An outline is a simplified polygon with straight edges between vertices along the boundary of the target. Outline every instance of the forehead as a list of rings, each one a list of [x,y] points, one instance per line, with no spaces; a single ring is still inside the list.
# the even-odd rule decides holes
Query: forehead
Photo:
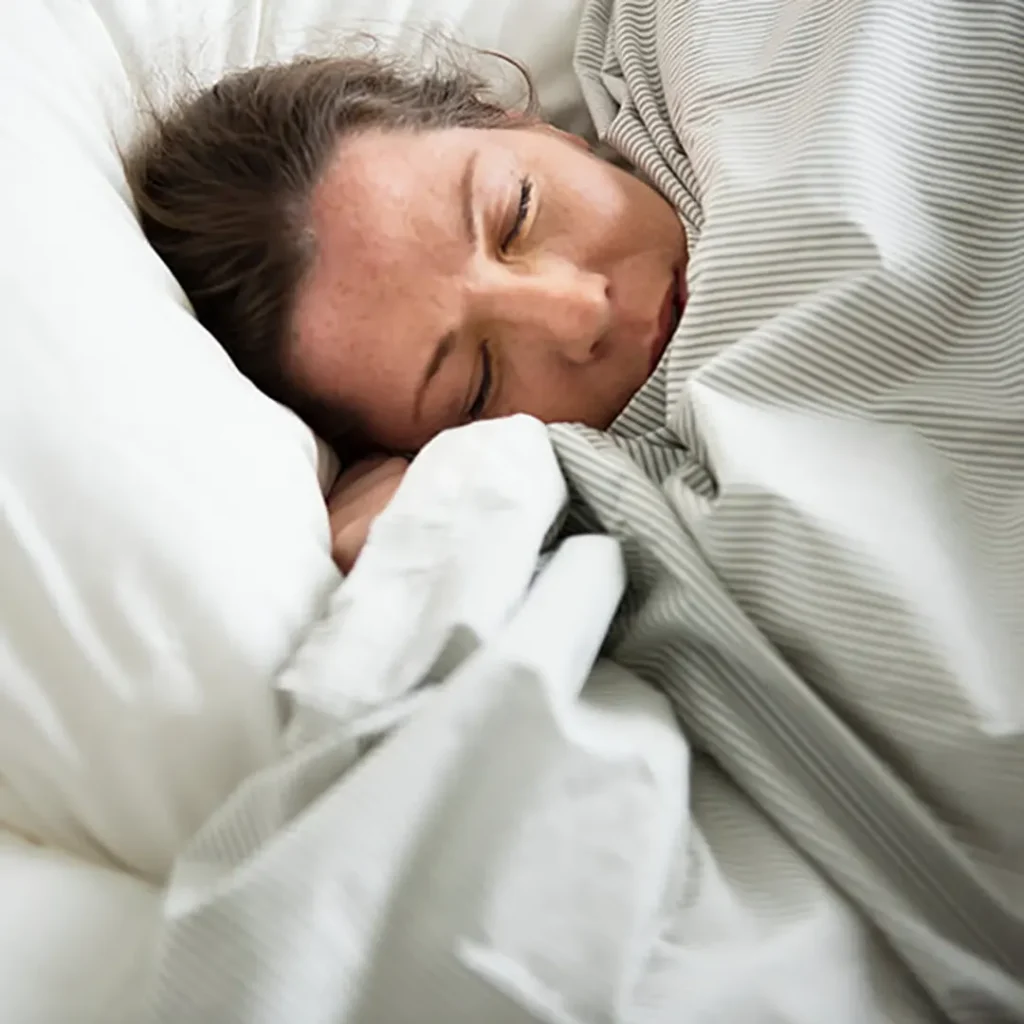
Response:
[[[371,133],[343,142],[310,197],[309,224],[314,241],[314,259],[298,298],[293,332],[297,346],[344,345],[351,339],[373,340],[382,333],[393,333],[395,326],[414,306],[421,317],[427,315],[432,297],[437,298],[437,276],[455,271],[459,218],[459,170],[466,144],[452,133],[418,134]]]
[[[394,287],[396,274],[419,269],[429,258],[438,256],[457,239],[461,172],[469,153],[469,144],[463,133],[370,133],[343,142],[311,196],[309,218],[316,245],[316,255],[311,277],[334,281],[344,291],[345,284],[382,288]]]
[[[461,178],[474,144],[466,131],[426,133],[369,133],[343,142],[310,197],[309,224],[314,241],[314,260],[297,298],[292,327],[290,363],[300,382],[318,394],[342,402],[367,419],[400,413],[425,366],[434,342],[449,327],[453,290],[445,284],[456,279],[468,255],[462,228]]]

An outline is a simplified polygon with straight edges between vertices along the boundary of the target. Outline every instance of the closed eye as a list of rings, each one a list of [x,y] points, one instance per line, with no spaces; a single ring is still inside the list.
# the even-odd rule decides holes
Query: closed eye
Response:
[[[533,197],[533,184],[530,178],[524,177],[521,181],[519,203],[515,220],[511,228],[501,243],[501,252],[507,252],[519,236],[525,224],[529,214]]]
[[[492,385],[492,364],[490,352],[486,343],[481,350],[481,376],[479,388],[473,401],[467,413],[467,417],[471,422],[480,419],[486,408]]]

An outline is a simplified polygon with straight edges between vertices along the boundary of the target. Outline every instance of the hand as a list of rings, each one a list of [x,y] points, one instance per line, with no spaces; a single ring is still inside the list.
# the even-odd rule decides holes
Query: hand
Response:
[[[350,572],[366,542],[370,527],[379,514],[384,510],[397,490],[408,468],[408,461],[397,457],[377,456],[361,460],[347,469],[338,477],[327,498],[332,540],[332,557],[343,573]]]

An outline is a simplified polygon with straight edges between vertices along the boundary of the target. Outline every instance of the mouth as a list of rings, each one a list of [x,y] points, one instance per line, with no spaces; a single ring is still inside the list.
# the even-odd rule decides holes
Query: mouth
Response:
[[[655,371],[675,333],[682,316],[685,305],[685,271],[677,268],[674,272],[660,310],[656,337],[652,345],[649,375]]]

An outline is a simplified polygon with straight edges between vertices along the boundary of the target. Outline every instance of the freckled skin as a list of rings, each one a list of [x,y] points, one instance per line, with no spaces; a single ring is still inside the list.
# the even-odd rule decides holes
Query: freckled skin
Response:
[[[344,141],[313,194],[310,211],[317,257],[298,295],[289,368],[303,384],[354,413],[371,439],[388,451],[413,451],[442,430],[474,418],[525,412],[547,422],[574,421],[605,429],[647,379],[666,293],[686,260],[685,234],[672,207],[645,183],[592,155],[584,144],[545,125],[499,129],[455,129],[417,133],[366,133]],[[447,337],[444,357],[424,389],[423,382],[440,340]]]

